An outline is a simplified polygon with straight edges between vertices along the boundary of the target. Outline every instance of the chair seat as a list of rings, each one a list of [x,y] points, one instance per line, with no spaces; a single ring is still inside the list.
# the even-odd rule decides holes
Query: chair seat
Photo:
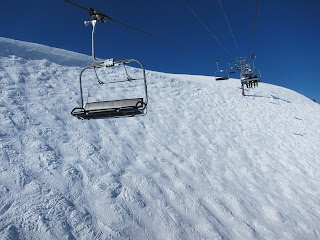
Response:
[[[228,80],[230,78],[228,77],[219,77],[215,79],[218,81],[219,80]]]
[[[105,118],[126,117],[130,117],[138,115],[146,115],[146,105],[143,101],[143,98],[136,98],[134,99],[127,99],[121,100],[107,101],[87,103],[84,108],[78,107],[80,108],[74,108],[71,112],[72,115],[80,119],[101,119]]]
[[[118,100],[108,101],[96,102],[86,103],[84,109],[86,111],[96,111],[112,109],[131,108],[143,107],[143,98],[133,98],[135,99],[130,99]]]
[[[241,83],[254,82],[261,82],[261,78],[253,78],[249,79],[241,79]]]

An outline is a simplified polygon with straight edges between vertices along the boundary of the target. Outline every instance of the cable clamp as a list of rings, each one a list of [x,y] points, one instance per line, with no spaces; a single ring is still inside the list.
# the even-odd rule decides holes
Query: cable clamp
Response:
[[[104,23],[109,19],[111,18],[106,15],[92,8],[89,8],[88,10],[93,20],[95,20],[100,21]]]

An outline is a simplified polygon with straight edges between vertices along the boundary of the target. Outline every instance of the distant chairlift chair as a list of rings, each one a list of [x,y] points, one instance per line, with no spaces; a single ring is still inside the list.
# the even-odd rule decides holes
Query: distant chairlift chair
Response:
[[[145,70],[144,66],[138,61],[133,59],[129,59],[117,61],[114,61],[114,59],[109,59],[101,61],[98,61],[95,56],[95,43],[94,39],[95,27],[98,20],[104,22],[108,19],[104,17],[104,15],[92,9],[91,15],[94,20],[84,22],[88,27],[91,23],[93,27],[92,34],[92,55],[94,60],[97,64],[90,65],[85,67],[81,72],[79,77],[80,87],[81,102],[81,106],[74,108],[71,112],[72,115],[80,119],[97,119],[108,118],[125,117],[129,117],[141,115],[145,115],[147,111],[148,96],[147,91],[147,86]],[[97,74],[96,69],[103,68],[107,68],[122,65],[124,66],[127,76],[127,80],[137,80],[129,77],[128,73],[124,65],[132,62],[135,62],[139,64],[141,68],[142,72],[142,79],[144,83],[144,96],[138,98],[124,99],[108,101],[88,102],[89,97],[84,105],[82,85],[82,75],[85,71],[89,69],[93,69],[98,80],[99,84],[105,84],[104,82],[100,81]]]
[[[246,87],[248,88],[251,88],[258,84],[255,83],[261,82],[261,75],[260,71],[254,70],[256,71],[249,69],[242,73],[241,76],[241,84],[244,85],[249,85],[247,84],[251,85]]]
[[[236,71],[240,71],[240,67],[235,64],[233,64],[235,65],[231,67],[231,63],[229,63],[229,75],[232,74],[234,74],[238,72]]]
[[[228,70],[226,70],[220,69],[219,65],[220,63],[219,59],[216,63],[217,65],[217,71],[215,73],[215,79],[216,81],[223,80],[227,80],[229,79],[229,75],[230,71]]]
[[[250,58],[252,59],[252,67],[250,63],[246,62],[247,60],[245,59],[247,58],[238,60],[240,63],[240,73],[241,85],[242,93],[243,97],[245,95],[244,86],[245,86],[248,88],[252,88],[258,86],[258,83],[261,82],[261,73],[259,70],[255,69],[254,60],[255,56],[252,55]]]

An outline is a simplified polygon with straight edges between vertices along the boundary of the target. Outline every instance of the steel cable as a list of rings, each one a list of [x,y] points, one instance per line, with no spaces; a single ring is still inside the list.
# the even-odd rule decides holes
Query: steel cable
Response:
[[[219,0],[220,6],[221,8],[227,23],[229,30],[231,34],[236,47],[239,55],[240,55],[239,52],[239,48],[234,36],[234,35],[229,22],[225,11],[224,10],[221,0]]]
[[[199,22],[209,33],[220,45],[222,48],[232,56],[234,55],[221,43],[221,42],[212,32],[207,26],[201,19],[198,15],[188,3],[186,0],[182,0],[185,5],[192,13],[197,19]]]
[[[258,0],[256,12],[254,26],[253,34],[252,39],[250,50],[250,57],[252,54],[253,44],[255,35],[256,27],[258,13],[260,0]]]
[[[206,58],[206,59],[211,61],[215,61],[216,60],[206,55],[195,51],[180,45],[167,40],[163,38],[161,38],[157,36],[144,31],[121,22],[114,19],[104,14],[99,12],[102,16],[109,20],[125,27],[141,33],[147,35],[151,37],[159,40],[168,44],[176,47],[188,52],[202,57],[202,58]],[[89,9],[74,3],[68,0],[62,0],[71,4],[87,11],[90,13],[93,9]]]

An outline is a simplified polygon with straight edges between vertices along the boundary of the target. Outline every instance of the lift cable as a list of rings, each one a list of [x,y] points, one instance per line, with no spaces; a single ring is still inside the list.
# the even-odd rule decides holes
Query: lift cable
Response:
[[[88,11],[88,8],[86,8],[75,3],[67,0],[64,0],[64,1],[69,3],[80,8],[85,10]]]
[[[70,1],[68,0],[62,0],[80,8],[85,10],[89,12],[93,18],[98,15],[100,19],[95,19],[100,21],[105,22],[108,20],[112,21],[112,22],[116,23],[125,27],[141,33],[164,42],[168,44],[176,47],[193,54],[196,55],[201,56],[201,57],[211,61],[217,61],[211,57],[208,56],[190,49],[172,42],[154,35],[144,31],[128,25],[119,21],[115,20],[110,17],[91,8],[86,8]]]
[[[252,54],[253,45],[255,34],[256,26],[258,14],[260,0],[258,0],[257,6],[255,19],[254,26],[253,34],[252,39],[250,50],[250,57]]]
[[[219,0],[219,3],[225,18],[230,32],[231,34],[236,47],[239,55],[240,55],[239,53],[239,49],[238,45],[236,41],[232,30],[228,19],[225,11],[222,4],[221,0]]]
[[[204,25],[204,23],[199,16],[190,5],[186,0],[182,0],[185,5],[192,13],[197,19],[199,22],[211,35],[221,46],[222,48],[232,56],[234,55],[221,43],[221,42],[212,32],[207,26],[205,23]]]
[[[200,56],[209,60],[215,61],[214,59],[208,56],[190,49],[172,42],[154,35],[136,28],[133,27],[126,24],[113,19],[109,19],[112,21],[123,26],[139,32],[143,34],[147,35],[151,37],[159,40],[171,45],[179,48],[193,54]]]

